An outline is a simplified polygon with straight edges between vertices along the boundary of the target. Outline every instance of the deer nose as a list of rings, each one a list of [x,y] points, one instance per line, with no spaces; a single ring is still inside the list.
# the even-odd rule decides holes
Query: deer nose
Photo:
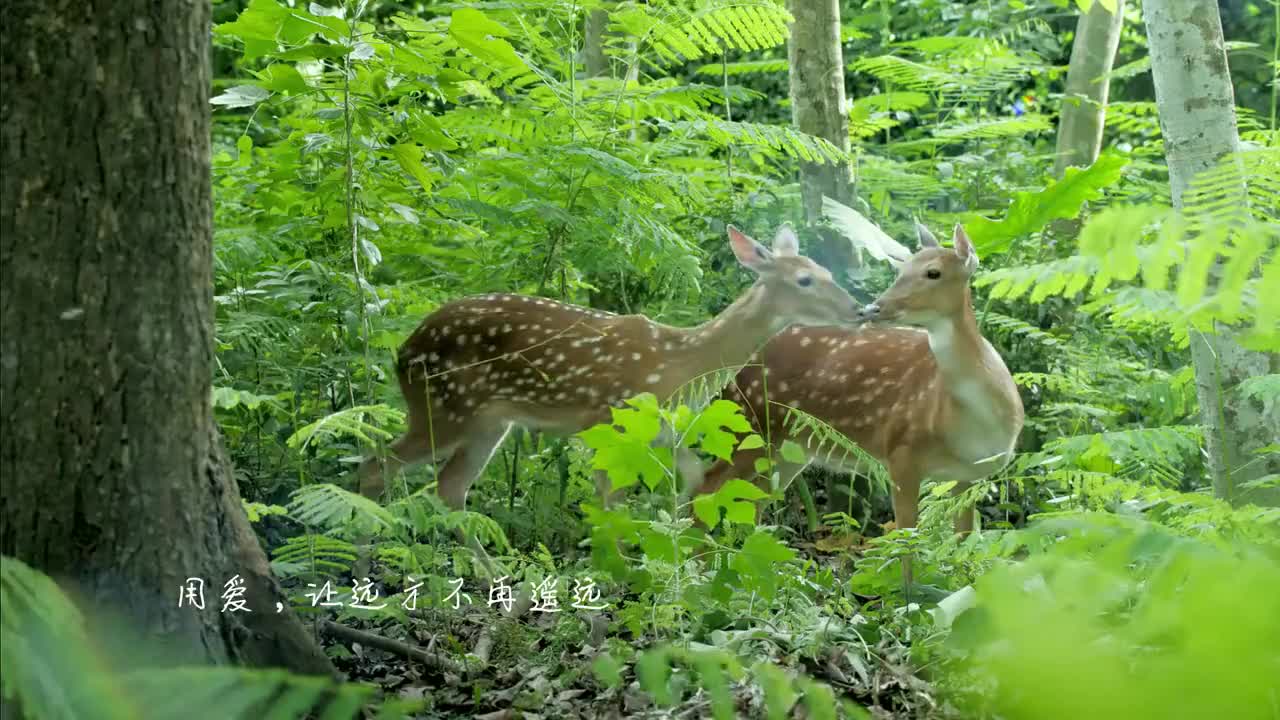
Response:
[[[858,315],[859,319],[864,321],[876,318],[880,312],[880,307],[876,304],[873,303],[865,306],[859,310]]]

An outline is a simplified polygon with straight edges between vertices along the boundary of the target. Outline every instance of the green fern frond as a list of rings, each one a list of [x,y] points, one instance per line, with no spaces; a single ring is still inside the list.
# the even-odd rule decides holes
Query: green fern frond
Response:
[[[705,136],[718,146],[735,148],[772,155],[783,155],[807,162],[835,164],[847,160],[846,154],[827,140],[803,133],[786,126],[716,120],[674,123],[670,126],[674,131]]]
[[[1272,223],[1280,216],[1280,148],[1258,148],[1240,151],[1224,158],[1213,168],[1197,174],[1183,197],[1183,212],[1197,225],[1211,227],[1237,220],[1242,214],[1249,213],[1259,222]]]
[[[902,121],[890,113],[877,113],[873,115],[856,119],[851,118],[849,124],[850,136],[852,140],[862,140],[879,136],[885,132],[901,125]]]
[[[3,659],[2,695],[7,702],[16,702],[27,717],[49,720],[165,718],[189,718],[193,720],[235,720],[255,718],[294,720],[319,716],[336,720],[352,718],[373,699],[374,688],[356,683],[337,683],[328,678],[296,676],[284,671],[222,667],[153,667],[121,673],[104,663],[84,630],[82,616],[52,579],[5,555],[0,559],[0,655]],[[394,703],[383,706],[380,717],[401,718],[408,705]]]
[[[877,56],[860,58],[847,64],[847,69],[854,72],[866,73],[893,87],[928,93],[939,93],[954,80],[945,70],[923,63],[917,62],[893,55]]]
[[[1148,332],[1153,328],[1163,327],[1169,334],[1171,343],[1176,347],[1185,348],[1188,343],[1188,315],[1171,292],[1144,287],[1127,286],[1110,289],[1096,300],[1082,304],[1079,308],[1082,313],[1104,318],[1117,330],[1124,332],[1141,333]]]
[[[330,529],[341,528],[354,521],[363,527],[390,529],[396,522],[393,516],[384,508],[374,501],[331,484],[322,483],[306,486],[295,492],[288,506],[290,516],[308,526]]]
[[[885,193],[908,204],[919,206],[945,192],[947,186],[933,174],[932,163],[904,163],[875,155],[863,154],[858,156],[856,175],[859,192],[863,194]]]
[[[1023,320],[987,310],[981,314],[981,325],[993,335],[1000,338],[1023,338],[1049,349],[1056,349],[1061,346],[1062,342],[1059,338]]]
[[[341,575],[349,572],[357,557],[356,547],[349,542],[325,535],[311,534],[295,536],[273,552],[272,567],[274,573],[281,577],[291,577],[313,573],[324,575]]]
[[[851,118],[862,114],[869,115],[874,112],[905,111],[917,110],[932,103],[932,97],[925,93],[912,91],[896,91],[867,95],[854,100],[851,104]]]
[[[888,492],[890,485],[888,473],[881,463],[855,443],[826,422],[800,409],[771,401],[777,412],[785,413],[783,424],[789,437],[803,437],[812,455],[844,465],[853,464],[869,477],[877,489]]]
[[[1235,387],[1235,391],[1242,396],[1257,401],[1263,408],[1264,415],[1270,416],[1275,415],[1280,408],[1280,374],[1268,374],[1247,378]]]
[[[702,65],[697,69],[696,74],[704,76],[720,77],[723,73],[732,76],[752,74],[767,74],[787,72],[789,68],[789,60],[784,58],[736,62],[727,64],[713,63]]]
[[[288,446],[295,449],[304,449],[317,439],[331,439],[341,437],[354,437],[367,446],[372,446],[376,444],[374,437],[384,440],[392,438],[392,434],[383,428],[370,423],[376,422],[380,425],[398,424],[403,422],[403,412],[383,404],[357,406],[340,410],[300,428],[286,440]]]
[[[972,56],[979,55],[996,41],[980,36],[960,36],[931,36],[893,43],[893,47],[902,48],[919,52],[925,55],[940,56]]]
[[[1105,420],[1112,418],[1117,414],[1117,410],[1079,402],[1049,402],[1041,406],[1040,415],[1045,418],[1057,419],[1061,418]]]
[[[707,56],[717,56],[726,49],[745,51],[759,50],[778,46],[786,41],[791,16],[782,6],[762,0],[732,3],[712,3],[692,11],[678,5],[633,5],[610,12],[611,27],[637,38],[640,45],[651,48],[656,56],[656,65],[663,65],[699,60]]]
[[[1030,295],[1029,300],[1037,304],[1050,297],[1075,297],[1087,289],[1098,269],[1099,260],[1088,256],[1072,256],[1067,258],[1041,263],[1008,267],[980,274],[974,281],[975,287],[989,287],[989,297],[995,299],[1016,300]]]
[[[1031,389],[1041,389],[1049,393],[1062,396],[1078,396],[1093,392],[1093,387],[1086,381],[1082,381],[1076,373],[1045,372],[1021,372],[1013,374],[1014,382],[1020,387]]]
[[[998,139],[1010,137],[1018,137],[1046,131],[1053,127],[1047,116],[1036,114],[1027,114],[1020,117],[1008,118],[999,118],[945,126],[934,129],[932,134],[936,137],[949,140]]]
[[[29,717],[53,720],[75,720],[86,717],[125,718],[132,715],[115,706],[102,707],[102,699],[111,693],[104,683],[104,668],[85,637],[82,615],[50,578],[13,557],[0,556],[0,653],[4,670],[0,675],[0,695],[7,701],[16,700]]]
[[[500,525],[490,517],[478,512],[450,510],[429,487],[425,487],[390,504],[386,509],[401,523],[409,527],[415,534],[423,534],[435,531],[461,531],[483,543],[491,544],[505,551],[511,548],[509,541]]]
[[[1135,61],[1130,62],[1115,68],[1106,76],[1112,80],[1132,77],[1147,72],[1151,69],[1151,57],[1147,55]],[[1227,52],[1257,48],[1257,43],[1241,41],[1228,41],[1223,44]]]
[[[899,114],[925,107],[931,103],[932,99],[928,94],[912,91],[895,92],[874,94],[857,99],[851,105],[849,116],[851,138],[858,139],[872,137],[901,124]]]
[[[1139,461],[1150,465],[1169,462],[1169,458],[1179,458],[1185,461],[1197,455],[1202,441],[1201,428],[1194,426],[1167,426],[1163,427],[1130,429],[1058,438],[1045,444],[1044,455],[1061,455],[1065,461],[1086,468],[1110,465],[1113,470]]]
[[[1106,111],[1106,131],[1111,132],[1139,132],[1154,136],[1159,134],[1159,126],[1158,107],[1154,101],[1114,101],[1107,104]]]

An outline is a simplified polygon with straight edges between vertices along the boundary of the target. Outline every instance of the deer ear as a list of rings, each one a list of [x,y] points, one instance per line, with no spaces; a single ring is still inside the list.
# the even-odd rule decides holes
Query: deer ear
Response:
[[[730,225],[728,231],[731,246],[739,262],[744,266],[759,273],[773,261],[773,253],[750,237],[743,233],[734,226]]]
[[[954,249],[956,253],[964,263],[966,269],[969,273],[973,273],[977,268],[979,264],[979,258],[971,240],[961,225],[957,224],[954,229],[953,234],[953,241]]]
[[[940,243],[937,239],[927,227],[917,219],[915,223],[916,234],[921,248],[939,247]]]
[[[795,256],[799,254],[799,245],[797,235],[789,224],[784,224],[777,231],[773,244],[773,250],[775,255],[780,256]]]

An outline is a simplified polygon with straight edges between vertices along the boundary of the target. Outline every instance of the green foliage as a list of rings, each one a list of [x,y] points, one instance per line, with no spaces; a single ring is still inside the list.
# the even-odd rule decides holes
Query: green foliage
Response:
[[[13,558],[0,556],[0,652],[3,656],[3,698],[19,704],[26,716],[52,720],[94,717],[106,720],[144,718],[273,718],[279,720],[312,717],[316,712],[335,719],[355,717],[372,700],[373,688],[355,683],[338,684],[326,678],[296,676],[280,670],[258,670],[227,667],[148,667],[128,671],[102,657],[87,634],[83,616],[50,578]],[[384,704],[380,717],[404,717],[410,705],[402,702]]]
[[[980,255],[1007,251],[1014,240],[1042,229],[1052,220],[1076,217],[1085,202],[1099,199],[1103,190],[1118,181],[1128,161],[1124,157],[1113,154],[1103,154],[1088,169],[1068,168],[1063,179],[1051,183],[1043,190],[1036,193],[1015,193],[1013,202],[1002,220],[992,221],[982,217],[971,218],[966,224],[966,229]]]
[[[1019,534],[1017,542],[1034,550],[1029,560],[998,567],[976,582],[977,605],[956,621],[949,644],[960,654],[948,672],[972,712],[992,712],[1008,718],[1158,718],[1223,714],[1235,718],[1269,718],[1275,677],[1280,673],[1280,627],[1275,622],[1280,571],[1275,555],[1244,547],[1224,548],[1203,541],[1181,538],[1152,525],[1105,516],[1075,516],[1043,521]],[[1230,592],[1222,591],[1224,578],[1230,578]]]
[[[1277,348],[1276,151],[1264,114],[1240,112],[1245,149],[1194,181],[1173,212],[1155,102],[1137,85],[1114,84],[1102,157],[1091,167],[1047,180],[1065,61],[1061,2],[876,4],[843,10],[852,153],[792,128],[783,46],[791,17],[778,2],[609,4],[605,75],[583,73],[585,5],[519,2],[444,8],[350,4],[329,8],[256,0],[214,33],[227,70],[215,93],[217,384],[212,399],[251,512],[273,544],[274,568],[292,584],[350,572],[358,550],[349,539],[377,535],[372,576],[392,586],[414,576],[436,593],[472,569],[467,554],[448,541],[457,528],[502,551],[512,577],[531,583],[553,572],[608,574],[614,585],[613,628],[650,653],[613,648],[590,663],[602,685],[629,689],[630,675],[659,703],[686,703],[708,717],[738,713],[860,716],[846,699],[879,703],[881,711],[924,717],[985,693],[966,713],[1035,714],[1050,699],[1087,703],[1088,687],[1069,677],[1034,683],[1055,666],[1089,673],[1087,651],[1103,657],[1103,691],[1132,680],[1136,699],[1164,688],[1145,669],[1185,681],[1194,648],[1218,658],[1198,586],[1184,598],[1162,586],[1145,602],[1136,583],[1164,579],[1149,556],[1070,542],[1085,512],[1144,518],[1178,539],[1146,540],[1196,572],[1251,571],[1217,557],[1231,543],[1273,544],[1280,531],[1274,509],[1230,506],[1207,495],[1195,394],[1185,349],[1189,329],[1243,323],[1252,348]],[[499,448],[463,513],[449,512],[433,494],[435,468],[416,468],[389,485],[394,499],[383,508],[332,484],[403,427],[392,359],[399,344],[440,303],[472,292],[519,291],[690,326],[725,306],[742,288],[721,232],[728,221],[758,232],[801,217],[796,168],[807,162],[851,164],[857,213],[907,245],[917,216],[936,229],[963,222],[984,258],[975,303],[981,328],[1014,371],[1028,412],[1019,455],[1007,472],[952,499],[948,482],[927,486],[919,528],[882,531],[889,482],[880,464],[813,415],[786,408],[786,426],[814,447],[786,443],[756,469],[768,477],[778,460],[803,461],[806,451],[857,458],[873,500],[866,516],[829,512],[816,537],[755,525],[755,504],[772,495],[741,479],[687,503],[678,491],[688,452],[719,460],[766,445],[734,404],[715,400],[728,377],[714,372],[689,384],[668,408],[642,395],[570,444],[528,434]],[[960,616],[953,640],[972,651],[971,669],[939,687],[911,668],[932,667],[946,635],[923,611],[951,590],[978,580],[980,603],[1006,625]],[[985,529],[959,542],[950,536],[948,514],[964,501],[978,502]],[[608,511],[591,506],[593,470],[638,493]],[[551,626],[546,653],[567,659],[581,647],[581,629],[570,619]],[[1117,77],[1141,71],[1143,33],[1126,30]],[[1274,413],[1273,375],[1234,389]],[[874,263],[851,273],[870,295],[889,279]],[[1042,604],[1063,628],[1040,635],[1028,619]],[[1060,533],[1011,531],[1039,513]],[[901,560],[911,556],[918,586],[902,587]],[[1015,582],[1043,576],[1043,588],[1026,590]],[[1160,607],[1175,634],[1159,634]],[[1054,646],[1074,635],[1097,643]],[[1029,570],[1008,562],[1030,551]],[[455,639],[436,651],[465,654]]]

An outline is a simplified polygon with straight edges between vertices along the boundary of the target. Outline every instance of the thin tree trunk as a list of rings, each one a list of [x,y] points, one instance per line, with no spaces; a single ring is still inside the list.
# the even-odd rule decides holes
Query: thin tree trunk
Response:
[[[848,117],[845,105],[845,79],[840,27],[840,8],[838,0],[789,0],[789,10],[794,17],[788,47],[789,58],[790,96],[795,127],[802,132],[825,139],[847,153],[850,148]],[[823,216],[823,195],[850,205],[850,166],[846,163],[833,164],[801,163],[800,174],[806,225],[817,228]],[[839,276],[858,262],[849,242],[837,233],[820,231],[823,243],[812,255]]]
[[[86,7],[74,2],[22,0],[7,4],[0,67],[0,164],[0,316],[5,330],[0,341],[0,471],[6,486],[0,501],[0,552],[17,557],[57,579],[91,618],[90,632],[102,645],[126,651],[125,663],[240,662],[332,675],[333,667],[289,607],[246,517],[212,417],[212,225],[210,159],[210,3],[198,0],[161,3],[126,0]],[[250,614],[220,612],[222,587],[236,575],[244,579]],[[205,579],[206,610],[178,607],[179,590],[189,576]]]
[[[608,58],[604,51],[604,40],[607,32],[608,22],[608,12],[603,9],[594,9],[588,13],[585,24],[583,51],[586,77],[600,77],[608,74],[610,69]]]
[[[1095,161],[1101,149],[1110,82],[1107,76],[1112,70],[1122,28],[1125,0],[1116,0],[1116,12],[1110,12],[1099,2],[1094,2],[1087,14],[1083,12],[1078,20],[1066,82],[1066,87],[1058,131],[1054,175],[1061,178],[1067,167],[1087,167]]]
[[[1144,0],[1143,7],[1152,63],[1152,72],[1174,206],[1180,209],[1193,178],[1239,148],[1233,95],[1217,4],[1212,0]],[[1237,502],[1236,488],[1240,483],[1273,472],[1253,451],[1276,441],[1276,432],[1258,407],[1235,391],[1240,382],[1253,376],[1280,371],[1277,355],[1248,351],[1237,342],[1235,329],[1219,325],[1213,334],[1191,333],[1191,346],[1199,403],[1206,431],[1208,462],[1216,497]]]

